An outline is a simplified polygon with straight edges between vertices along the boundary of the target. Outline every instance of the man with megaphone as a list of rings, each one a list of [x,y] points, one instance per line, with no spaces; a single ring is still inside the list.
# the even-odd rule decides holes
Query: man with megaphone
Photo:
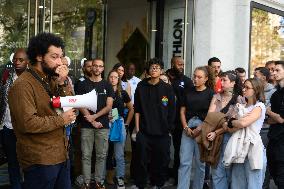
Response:
[[[91,188],[90,184],[91,178],[91,165],[93,146],[95,141],[96,158],[95,167],[95,173],[96,189],[105,189],[104,183],[105,175],[105,169],[108,147],[109,124],[109,120],[108,115],[112,108],[113,102],[114,92],[112,87],[107,81],[102,78],[102,73],[104,69],[104,62],[100,59],[95,59],[92,63],[93,67],[92,76],[84,78],[86,79],[80,82],[79,82],[76,88],[76,95],[81,95],[86,94],[87,98],[91,95],[85,93],[89,93],[95,89],[97,95],[97,107],[95,112],[91,111],[87,109],[80,109],[79,122],[81,126],[81,140],[82,162],[82,171],[84,178],[84,185],[82,189],[87,189]],[[89,99],[89,104],[96,100],[95,98]]]
[[[49,100],[54,96],[63,96],[72,94],[67,85],[67,81],[68,70],[67,66],[63,65],[61,59],[63,56],[64,45],[62,39],[50,33],[42,33],[30,39],[27,52],[31,65],[30,69],[21,74],[19,78],[14,83],[10,90],[8,100],[9,105],[11,112],[12,121],[17,139],[17,156],[24,173],[24,189],[52,189],[56,188],[65,189],[71,189],[70,172],[70,164],[68,158],[68,142],[65,133],[65,126],[72,122],[77,118],[73,108],[59,115],[51,105]]]

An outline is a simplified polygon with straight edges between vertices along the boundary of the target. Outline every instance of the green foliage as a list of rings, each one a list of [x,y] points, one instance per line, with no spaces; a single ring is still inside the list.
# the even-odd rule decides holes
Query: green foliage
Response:
[[[67,55],[72,59],[79,59],[83,58],[84,44],[84,31],[86,12],[88,8],[95,8],[97,11],[97,19],[95,23],[94,38],[95,49],[102,53],[102,43],[103,39],[102,28],[102,0],[62,0],[60,1],[54,0],[53,19],[53,33],[58,34],[65,42],[66,49],[65,50]],[[7,0],[5,1],[0,1],[0,65],[6,63],[11,53],[15,48],[26,47],[27,39],[28,22],[27,11],[27,0]],[[50,0],[46,0],[45,31],[49,32],[50,6]],[[34,18],[34,6],[35,1],[31,0],[31,25],[29,29],[33,36],[34,24],[33,22]],[[77,36],[79,32],[80,36]]]
[[[277,15],[258,9],[254,8],[252,12],[252,17],[251,40],[251,72],[253,72],[256,67],[264,66],[267,61],[275,59],[279,59],[281,52],[281,47],[283,44],[283,40],[279,32],[280,26],[281,17]]]

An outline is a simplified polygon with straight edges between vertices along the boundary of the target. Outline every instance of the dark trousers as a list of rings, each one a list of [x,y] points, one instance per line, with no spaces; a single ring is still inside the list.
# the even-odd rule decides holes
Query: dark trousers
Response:
[[[167,178],[168,165],[170,160],[170,136],[166,135],[167,136],[149,136],[145,135],[138,131],[136,138],[137,162],[137,170],[135,179],[135,183],[138,188],[144,188],[146,185],[149,171],[150,175],[151,186],[152,185],[160,187],[163,186]],[[148,165],[150,170],[148,171]]]
[[[54,165],[33,165],[30,167],[26,169],[24,169],[24,189],[71,189],[70,170],[70,163],[68,159],[66,162],[61,163]]]
[[[180,157],[179,157],[181,141],[182,133],[182,128],[181,124],[177,124],[176,123],[175,128],[172,134],[172,137],[174,149],[174,158],[173,173],[173,177],[175,181],[175,185],[177,184],[178,180],[178,171],[180,163]]]
[[[8,170],[11,188],[12,189],[21,189],[22,187],[21,188],[22,177],[20,173],[20,167],[17,159],[16,148],[16,137],[13,129],[8,129],[8,128],[4,126],[3,129],[3,134],[2,143],[7,157],[8,163]]]
[[[109,140],[109,145],[107,157],[106,164],[106,170],[113,170],[116,165],[115,163],[114,152],[114,144],[113,142]]]
[[[267,148],[267,156],[269,171],[274,181],[278,188],[279,189],[284,189],[284,144],[274,143],[273,143],[269,141]]]
[[[130,175],[131,179],[135,179],[136,174],[137,170],[137,163],[136,156],[137,158],[136,149],[136,142],[131,139],[131,155],[130,170]],[[131,134],[132,134],[135,127],[135,120],[134,117],[130,123],[129,128],[129,137],[131,138]]]

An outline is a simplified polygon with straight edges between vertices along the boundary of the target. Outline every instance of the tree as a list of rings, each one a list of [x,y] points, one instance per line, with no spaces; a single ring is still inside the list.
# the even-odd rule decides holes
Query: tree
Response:
[[[252,11],[252,17],[251,40],[251,63],[250,61],[251,75],[256,67],[264,66],[265,63],[270,60],[276,60],[280,58],[281,52],[281,47],[283,43],[280,33],[280,24],[283,17],[258,9],[254,8]]]

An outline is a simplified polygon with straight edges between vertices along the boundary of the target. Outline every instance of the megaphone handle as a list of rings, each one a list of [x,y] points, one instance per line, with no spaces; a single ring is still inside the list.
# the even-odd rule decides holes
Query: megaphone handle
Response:
[[[63,111],[65,112],[73,108],[71,107],[63,107]],[[71,122],[72,124],[75,123],[75,120]]]

